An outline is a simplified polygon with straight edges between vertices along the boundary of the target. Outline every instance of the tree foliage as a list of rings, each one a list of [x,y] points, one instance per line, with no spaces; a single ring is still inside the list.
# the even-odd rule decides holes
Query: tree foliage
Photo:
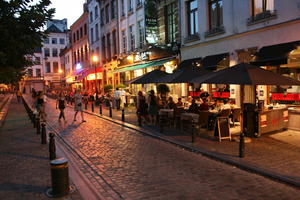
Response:
[[[33,54],[36,48],[41,48],[43,39],[47,36],[47,33],[43,31],[43,27],[45,27],[47,21],[51,19],[55,10],[49,7],[51,0],[1,0],[0,3],[0,44],[0,82],[9,83],[17,81],[22,77],[24,69],[34,64],[26,57]]]

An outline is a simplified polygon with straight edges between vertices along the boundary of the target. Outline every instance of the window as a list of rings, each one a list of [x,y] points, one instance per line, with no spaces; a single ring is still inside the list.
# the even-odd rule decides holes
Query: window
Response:
[[[52,42],[50,43],[54,44],[57,44],[57,38],[52,38]]]
[[[121,0],[121,16],[125,16],[125,7],[124,0]]]
[[[88,60],[88,47],[89,46],[85,45],[85,60]]]
[[[130,43],[130,51],[133,51],[135,48],[135,38],[133,25],[131,25],[130,27],[129,25],[129,29]]]
[[[143,5],[142,4],[142,0],[136,0],[137,6]]]
[[[81,54],[81,61],[84,61],[84,47],[81,47],[80,56]]]
[[[104,35],[101,40],[103,41],[101,41],[102,43],[102,51],[103,59],[105,62],[106,58],[106,44],[105,46],[106,42],[105,37]]]
[[[109,5],[108,3],[105,7],[106,23],[110,22],[109,21]]]
[[[252,0],[252,4],[253,10],[252,8],[253,12],[252,15],[255,16],[255,15],[269,11],[273,11],[274,9],[274,0]]]
[[[122,30],[122,52],[125,53],[126,52],[126,48],[127,44],[126,43],[126,30]]]
[[[74,59],[74,63],[77,63],[77,59],[76,52],[72,53],[75,55],[73,55]]]
[[[104,24],[104,9],[101,9],[101,11],[100,16],[101,14],[100,18],[101,26],[105,25]]]
[[[112,37],[113,47],[113,55],[115,56],[117,53],[117,40],[116,35],[116,31],[115,29],[112,33]]]
[[[41,58],[40,57],[36,57],[35,60],[35,64],[39,65],[40,63],[41,65]]]
[[[80,38],[84,37],[83,36],[83,30],[81,26],[80,28]]]
[[[33,70],[31,69],[27,69],[27,73],[28,77],[32,77],[33,75]]]
[[[111,39],[110,34],[107,34],[107,57],[110,61],[111,57]]]
[[[58,62],[53,62],[53,71],[54,73],[58,73]]]
[[[36,77],[41,77],[41,69],[36,69]]]
[[[45,69],[46,73],[51,73],[51,63],[50,62],[46,62],[46,71]]]
[[[76,37],[78,41],[79,39],[79,30],[76,31]]]
[[[197,7],[198,9],[197,0],[191,0],[193,1],[189,1],[187,6],[188,12],[188,31],[189,35],[193,35],[198,33],[198,14]]]
[[[208,9],[209,7],[209,27],[210,29],[214,29],[219,28],[223,26],[223,0],[209,0]]]
[[[49,48],[45,48],[44,51],[44,56],[46,57],[50,57],[50,49]]]
[[[175,3],[173,3],[166,6],[165,5],[165,10],[166,28],[166,43],[170,43],[169,44],[176,41],[176,28],[175,19],[176,15],[175,10]],[[197,17],[197,12],[196,15]]]
[[[88,34],[87,33],[87,24],[84,24],[84,35]]]
[[[95,20],[98,16],[98,6],[95,6],[94,11],[95,9]]]
[[[77,34],[73,33],[73,43],[77,42],[76,41],[76,35]]]
[[[133,0],[128,0],[128,4],[129,2],[128,7],[128,11],[131,12],[133,11]]]
[[[116,9],[116,0],[112,0],[111,3],[111,19],[114,19],[116,15],[116,11],[115,13]]]
[[[49,38],[45,38],[44,41],[45,44],[49,44]]]
[[[90,22],[94,21],[93,20],[93,14],[94,13],[90,12]]]
[[[144,43],[144,29],[143,20],[139,20],[141,21],[138,21],[138,27],[139,41],[139,48],[142,48]]]
[[[58,50],[55,48],[53,48],[52,51],[52,57],[58,57]]]
[[[94,40],[98,41],[99,39],[99,31],[98,22],[95,26],[95,37],[96,39]]]
[[[95,42],[94,41],[94,29],[92,28],[90,29],[91,37],[91,43]]]
[[[65,44],[65,39],[64,38],[60,38],[59,40],[60,44],[64,44],[63,45]]]
[[[78,49],[77,52],[77,58],[79,62],[82,62],[80,53],[80,49]]]

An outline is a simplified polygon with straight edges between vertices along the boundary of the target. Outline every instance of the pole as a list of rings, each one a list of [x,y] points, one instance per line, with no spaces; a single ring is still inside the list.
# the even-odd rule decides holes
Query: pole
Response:
[[[46,138],[46,127],[45,129],[46,124],[44,123],[42,123],[41,126],[42,126],[41,135],[41,144],[46,144],[47,143]]]
[[[124,123],[125,119],[125,112],[123,107],[122,112],[122,120]]]
[[[54,133],[50,133],[49,136],[49,156],[50,160],[52,160],[56,159],[56,153],[55,140],[54,135],[55,137]]]
[[[99,112],[101,116],[102,114],[102,103],[100,103],[99,106]]]
[[[245,143],[244,136],[244,96],[245,94],[244,89],[244,85],[241,85],[240,89],[241,89],[241,117],[241,129],[240,136],[239,153],[239,157],[243,158],[244,156]]]
[[[194,143],[195,141],[195,129],[194,131],[195,127],[195,123],[193,118],[192,121],[192,129],[191,138],[191,142]]]
[[[239,156],[240,158],[244,158],[245,156],[245,147],[244,134],[242,131],[240,135],[239,150]]]

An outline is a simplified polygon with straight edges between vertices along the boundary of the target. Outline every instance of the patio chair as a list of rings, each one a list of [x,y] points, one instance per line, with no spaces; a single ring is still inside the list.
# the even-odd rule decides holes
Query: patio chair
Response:
[[[174,110],[173,118],[174,126],[176,129],[176,124],[179,129],[180,127],[181,114],[185,112],[183,108],[179,108],[175,107]]]
[[[240,122],[241,121],[240,117],[241,119],[241,108],[236,108],[232,109],[232,112],[231,119],[233,123],[233,126],[235,126],[235,122],[238,121]]]
[[[231,109],[224,109],[220,111],[219,116],[220,117],[229,117],[229,116],[231,113]]]
[[[204,126],[207,127],[208,127],[209,119],[209,115],[211,114],[207,111],[200,111],[199,114],[199,129]]]

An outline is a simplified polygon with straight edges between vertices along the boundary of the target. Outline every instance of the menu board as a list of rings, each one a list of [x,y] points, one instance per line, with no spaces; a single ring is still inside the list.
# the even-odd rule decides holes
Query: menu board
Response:
[[[218,117],[217,120],[217,124],[215,132],[217,132],[219,139],[220,142],[223,139],[229,139],[231,140],[230,126],[229,119],[228,117]]]

